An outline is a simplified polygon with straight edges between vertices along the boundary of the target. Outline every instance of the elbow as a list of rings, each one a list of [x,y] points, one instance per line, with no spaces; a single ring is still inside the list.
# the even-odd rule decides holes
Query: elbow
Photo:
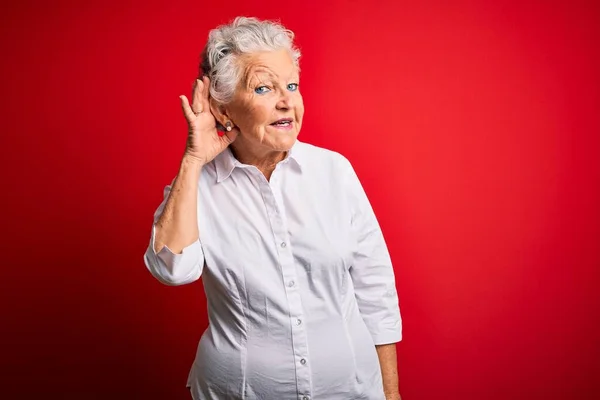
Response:
[[[197,242],[184,250],[181,254],[173,254],[167,249],[163,249],[158,254],[154,252],[153,248],[149,247],[144,256],[144,262],[151,275],[164,285],[171,286],[179,286],[192,283],[198,280],[202,274],[204,263],[204,259],[200,244]]]

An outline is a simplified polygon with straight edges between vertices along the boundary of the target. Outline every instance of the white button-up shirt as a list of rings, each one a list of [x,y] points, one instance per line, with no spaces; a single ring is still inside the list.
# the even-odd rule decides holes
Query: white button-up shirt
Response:
[[[375,345],[398,342],[402,339],[401,320],[393,268],[381,230],[365,193],[349,161],[338,153],[297,141],[287,156],[276,167],[269,182],[256,167],[239,163],[228,148],[203,168],[199,183],[198,214],[199,240],[183,249],[182,254],[174,254],[166,246],[158,253],[154,252],[154,225],[144,262],[153,276],[167,285],[183,285],[202,278],[207,298],[209,326],[201,337],[187,382],[195,399],[328,400],[384,399],[381,372]],[[168,197],[170,186],[166,186],[164,200],[155,213],[154,222],[158,220]]]

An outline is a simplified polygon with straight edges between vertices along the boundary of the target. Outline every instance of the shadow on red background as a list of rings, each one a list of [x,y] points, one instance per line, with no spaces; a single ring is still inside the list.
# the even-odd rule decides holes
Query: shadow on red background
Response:
[[[400,382],[404,400],[593,399],[600,397],[599,305],[600,231],[600,77],[600,12],[594,2],[406,2],[332,1],[326,4],[172,1],[22,3],[1,11],[2,124],[3,222],[1,298],[2,363],[0,397],[10,399],[48,398],[77,399],[188,399],[184,385],[197,342],[206,324],[204,295],[200,283],[178,288],[165,287],[152,279],[142,263],[153,213],[175,172],[184,145],[185,127],[176,96],[189,93],[208,30],[240,14],[279,19],[296,32],[304,54],[302,84],[307,111],[301,139],[342,152],[353,161],[380,219],[394,260],[404,322],[404,340],[399,346]]]

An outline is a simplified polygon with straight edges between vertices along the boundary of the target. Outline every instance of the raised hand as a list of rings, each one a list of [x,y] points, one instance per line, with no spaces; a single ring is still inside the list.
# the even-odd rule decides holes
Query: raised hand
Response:
[[[180,96],[182,109],[188,124],[188,137],[185,155],[197,160],[203,165],[209,162],[228,147],[237,137],[239,132],[235,129],[219,136],[216,126],[216,122],[215,118],[211,112],[209,100],[209,86],[210,82],[208,77],[203,77],[202,80],[197,80],[193,92],[192,106],[184,95]]]

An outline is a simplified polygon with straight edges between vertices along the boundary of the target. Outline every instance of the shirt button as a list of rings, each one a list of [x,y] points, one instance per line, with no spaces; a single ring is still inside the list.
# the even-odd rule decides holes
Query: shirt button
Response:
[[[295,283],[293,280],[288,282],[288,287],[292,287],[296,284]]]
[[[301,399],[305,400],[309,400],[309,397],[307,396],[303,396],[303,398]]]
[[[286,246],[286,243],[284,242],[283,242],[279,245],[283,248],[287,247]]]
[[[296,321],[296,325],[301,325],[302,322],[301,319],[297,319]]]
[[[305,365],[306,364],[306,360],[304,358],[300,360],[301,364]]]

